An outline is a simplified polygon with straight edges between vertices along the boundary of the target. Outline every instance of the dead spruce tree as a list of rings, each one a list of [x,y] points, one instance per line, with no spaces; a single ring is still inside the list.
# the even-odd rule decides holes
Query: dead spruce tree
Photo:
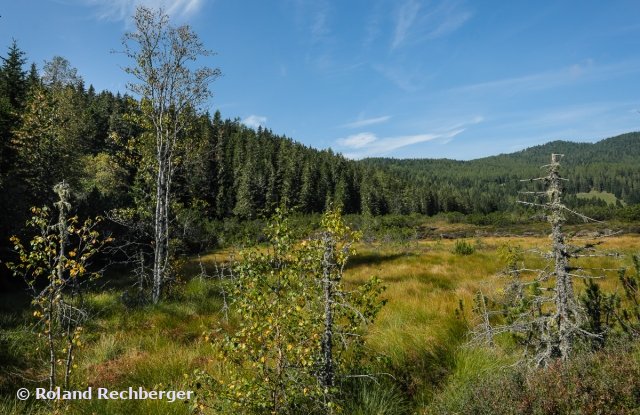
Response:
[[[331,209],[322,216],[320,235],[311,241],[312,249],[320,259],[319,263],[320,269],[314,273],[321,291],[321,304],[323,325],[320,346],[320,355],[316,375],[326,403],[331,403],[335,392],[337,371],[336,365],[342,364],[341,359],[336,355],[353,342],[361,342],[361,333],[358,333],[360,327],[372,321],[382,303],[374,304],[382,290],[378,280],[372,279],[357,296],[343,288],[344,269],[348,259],[354,252],[353,244],[360,239],[360,234],[351,230],[344,222],[338,209]],[[326,405],[327,413],[333,413],[333,406]]]
[[[552,154],[551,163],[542,167],[547,169],[547,175],[533,179],[521,180],[527,182],[542,182],[545,188],[535,191],[520,192],[531,200],[519,200],[518,203],[542,209],[543,215],[551,226],[551,243],[550,250],[546,252],[538,252],[549,264],[543,269],[527,268],[524,264],[522,250],[512,247],[503,252],[508,264],[506,273],[511,279],[502,302],[502,310],[489,310],[484,306],[481,311],[483,321],[476,329],[476,338],[487,338],[488,333],[495,334],[508,331],[517,335],[526,346],[534,349],[533,360],[536,366],[544,366],[552,359],[567,360],[571,355],[578,338],[600,339],[604,333],[592,333],[585,328],[587,317],[585,310],[576,296],[574,285],[574,279],[590,280],[604,277],[607,271],[618,271],[618,269],[592,268],[581,265],[580,258],[603,256],[618,256],[617,253],[597,253],[596,248],[599,242],[586,243],[581,246],[575,246],[568,243],[563,228],[567,214],[578,216],[586,222],[596,221],[570,209],[562,201],[562,182],[568,180],[560,176],[560,164],[561,154]],[[505,319],[504,324],[490,325],[491,318],[500,313]]]
[[[180,142],[184,139],[189,120],[188,115],[211,96],[209,84],[220,75],[220,70],[207,67],[192,69],[192,65],[199,57],[211,55],[205,48],[196,33],[188,26],[173,27],[169,22],[169,17],[161,10],[153,10],[144,6],[139,6],[134,16],[135,32],[127,33],[123,40],[124,52],[135,64],[125,68],[125,72],[133,76],[136,81],[128,84],[128,88],[141,99],[142,110],[146,123],[146,127],[151,131],[155,141],[155,210],[153,215],[154,229],[152,302],[157,303],[161,298],[164,280],[169,266],[170,250],[170,221],[171,187],[177,161],[176,155]]]
[[[7,264],[13,273],[23,277],[32,294],[32,304],[35,309],[33,313],[41,330],[40,336],[45,336],[48,354],[49,388],[53,390],[59,383],[58,367],[62,367],[64,388],[68,389],[76,350],[81,344],[80,337],[88,315],[82,304],[81,285],[100,276],[100,272],[88,272],[90,259],[112,238],[101,238],[95,227],[100,221],[100,217],[94,220],[88,219],[80,224],[77,217],[70,217],[69,212],[71,208],[69,184],[62,182],[53,187],[58,199],[54,206],[58,209],[57,222],[51,223],[53,219],[50,211],[47,207],[31,209],[33,216],[26,224],[36,231],[27,248],[22,243],[19,237],[13,236],[11,240],[19,257],[19,262]]]
[[[548,321],[543,326],[544,333],[543,338],[547,344],[542,356],[545,360],[556,355],[562,359],[567,359],[571,353],[574,341],[574,337],[583,322],[583,313],[575,297],[573,282],[573,275],[569,263],[570,253],[566,243],[562,227],[565,221],[565,214],[568,210],[561,200],[562,190],[561,181],[566,179],[561,178],[559,173],[560,159],[564,155],[552,154],[551,162],[548,166],[548,175],[540,179],[546,183],[547,187],[546,194],[549,201],[543,206],[547,211],[547,219],[551,226],[551,234],[552,242],[550,255],[554,264],[552,274],[555,279],[555,290],[553,296],[553,301],[555,308]],[[520,201],[520,203],[529,204],[534,202]]]

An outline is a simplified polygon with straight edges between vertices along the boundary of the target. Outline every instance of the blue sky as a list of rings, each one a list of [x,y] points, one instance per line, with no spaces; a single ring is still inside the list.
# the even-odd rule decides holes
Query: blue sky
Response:
[[[83,77],[97,88],[125,92],[126,76],[120,68],[127,64],[123,56],[109,52],[120,49],[121,34],[132,29],[130,17],[137,4],[162,5],[177,24],[189,23],[215,55],[201,62],[221,69],[224,75],[212,84],[214,96],[206,109],[212,112],[219,108],[224,118],[238,117],[250,126],[261,125],[315,148],[331,148],[353,158],[375,156],[470,159],[518,150],[552,140],[594,141],[624,132],[640,130],[640,1],[544,1],[296,0],[20,0],[0,3],[0,38],[5,52],[13,37],[39,68],[56,54],[67,58]]]

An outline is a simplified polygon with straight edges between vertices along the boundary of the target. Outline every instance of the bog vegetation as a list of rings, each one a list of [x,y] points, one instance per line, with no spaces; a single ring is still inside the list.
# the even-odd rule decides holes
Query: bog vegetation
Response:
[[[516,153],[472,161],[371,159],[355,162],[332,152],[312,149],[263,128],[255,129],[200,109],[220,71],[200,64],[210,54],[190,27],[174,27],[164,12],[140,7],[134,19],[136,28],[124,39],[133,96],[88,88],[68,60],[55,56],[39,70],[33,63],[28,71],[26,55],[14,40],[3,59],[0,75],[0,257],[0,413],[199,413],[250,414],[631,413],[640,406],[640,236],[640,134],[630,133],[591,144],[555,142]],[[187,402],[103,400],[54,402],[14,399],[18,387],[64,389],[144,387],[149,390],[194,390],[197,398]],[[528,185],[519,180],[539,176],[551,153],[565,153],[562,165],[551,163],[569,182],[528,190],[548,199],[514,203]],[[551,226],[532,220],[542,206]]]

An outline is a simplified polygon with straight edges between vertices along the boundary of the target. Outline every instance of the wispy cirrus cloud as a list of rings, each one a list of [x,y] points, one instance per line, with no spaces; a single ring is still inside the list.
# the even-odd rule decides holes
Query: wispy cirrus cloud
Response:
[[[142,5],[155,8],[162,7],[168,15],[185,19],[190,17],[198,12],[201,8],[204,2],[203,0],[80,0],[85,4],[97,8],[97,17],[101,19],[119,21],[126,21],[134,14],[137,7]]]
[[[295,15],[296,24],[301,31],[308,33],[312,44],[321,43],[327,40],[331,35],[330,17],[331,9],[329,2],[326,0],[293,0],[292,4]]]
[[[485,93],[493,91],[503,91],[511,94],[517,92],[539,90],[568,85],[578,82],[586,82],[604,80],[640,71],[640,60],[634,60],[625,61],[604,65],[599,65],[590,59],[585,61],[561,68],[515,77],[505,78],[461,86],[452,89],[448,92],[461,93]]]
[[[356,55],[346,60],[337,53],[342,43],[340,28],[335,27],[337,4],[328,0],[287,0],[285,4],[289,4],[293,13],[300,40],[307,49],[304,58],[305,63],[315,70],[324,75],[332,75],[349,72],[364,64]]]
[[[374,156],[384,156],[398,149],[416,144],[432,141],[436,141],[442,144],[447,144],[453,140],[458,135],[467,130],[470,126],[484,122],[484,117],[479,115],[463,122],[449,122],[447,127],[433,129],[431,132],[417,134],[380,137],[371,132],[364,132],[347,136],[347,137],[336,140],[337,148],[344,151],[344,155],[349,158],[357,159]]]
[[[391,50],[395,49],[406,43],[416,43],[445,36],[455,31],[471,18],[472,14],[469,10],[462,6],[460,2],[453,0],[441,0],[431,7],[422,7],[422,3],[417,0],[408,0],[400,5],[396,12],[395,17],[393,34],[391,44]]]
[[[379,138],[374,133],[361,133],[337,140],[338,144],[347,150],[344,154],[347,158],[358,159],[366,157],[386,155],[395,150],[408,146],[438,139],[449,140],[464,131],[464,127],[459,129],[440,133],[432,133],[409,135],[395,136]]]
[[[383,123],[388,121],[391,117],[390,115],[382,116],[364,119],[359,119],[355,121],[344,124],[343,127],[350,128],[359,128],[372,125]]]
[[[417,17],[420,10],[421,4],[416,0],[410,0],[401,5],[397,13],[393,39],[391,44],[391,48],[394,49],[404,42],[405,39]]]
[[[387,10],[391,20],[390,39],[390,59],[372,64],[372,68],[386,78],[397,87],[408,93],[415,93],[425,88],[431,78],[435,76],[433,65],[426,65],[415,59],[415,52],[424,53],[423,47],[425,42],[446,36],[454,32],[464,25],[472,16],[472,12],[465,6],[463,0],[436,0],[428,3],[422,0],[404,0],[393,10]],[[379,17],[381,13],[377,11],[370,16],[366,29],[365,47],[371,44],[378,37],[383,20]]]
[[[266,116],[254,115],[250,115],[248,116],[242,120],[242,123],[251,128],[257,128],[266,124],[267,118]]]
[[[314,12],[313,16],[313,20],[310,28],[312,36],[315,40],[319,40],[325,37],[330,35],[331,31],[330,32],[329,22],[328,18],[330,10],[328,4],[324,2],[317,2],[317,8]]]
[[[366,19],[364,30],[363,47],[368,48],[372,46],[374,42],[378,37],[381,33],[381,27],[387,12],[383,8],[383,4],[380,0],[373,3],[373,7]]]
[[[423,89],[432,75],[425,74],[421,67],[412,68],[396,64],[387,64],[385,65],[374,65],[373,69],[382,75],[397,87],[406,92],[412,93]]]
[[[624,101],[607,101],[587,103],[578,105],[551,107],[536,111],[519,111],[511,113],[505,113],[499,120],[499,125],[493,128],[498,134],[507,133],[513,136],[525,134],[532,131],[537,131],[540,136],[547,140],[551,139],[586,138],[598,136],[606,138],[606,134],[598,135],[596,131],[625,131],[637,130],[640,123],[640,118],[637,113],[638,100],[626,100]]]
[[[362,148],[368,145],[377,140],[377,138],[375,134],[368,132],[365,132],[352,135],[345,138],[338,139],[337,142],[342,146],[347,148],[356,149]]]
[[[404,135],[378,138],[374,133],[362,133],[356,134],[337,140],[338,145],[346,150],[345,157],[356,159],[367,157],[380,156],[384,156],[395,150],[415,144],[441,139],[447,142],[464,131],[464,127],[459,129],[438,133],[422,134]]]
[[[450,34],[462,26],[472,15],[469,11],[462,11],[460,12],[446,12],[447,15],[444,17],[434,29],[427,33],[427,38],[433,39]]]

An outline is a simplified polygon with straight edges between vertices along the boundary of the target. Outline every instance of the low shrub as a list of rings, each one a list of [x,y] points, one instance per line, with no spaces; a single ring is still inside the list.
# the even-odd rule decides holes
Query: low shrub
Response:
[[[453,253],[457,255],[470,255],[474,253],[475,251],[475,247],[466,241],[464,240],[456,240],[455,244],[453,248]]]

